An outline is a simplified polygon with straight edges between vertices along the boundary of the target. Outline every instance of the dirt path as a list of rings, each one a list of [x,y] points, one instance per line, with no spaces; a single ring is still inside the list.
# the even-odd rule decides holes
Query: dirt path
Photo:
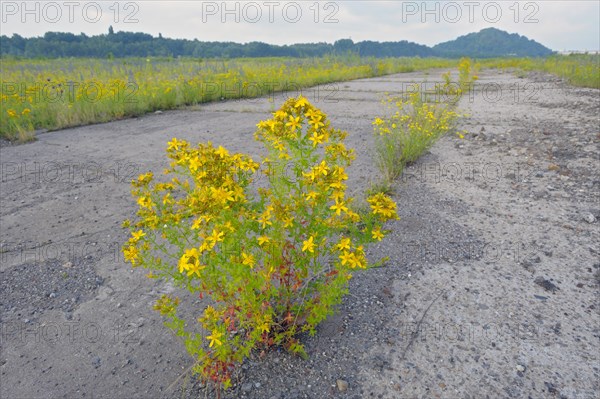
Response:
[[[310,358],[307,362],[276,352],[244,363],[240,382],[227,398],[297,398],[530,397],[592,398],[600,389],[600,335],[599,188],[600,99],[598,90],[576,89],[541,74],[524,79],[486,71],[473,95],[463,98],[459,107],[472,115],[463,121],[466,139],[445,138],[405,174],[396,186],[401,220],[389,226],[394,231],[381,245],[370,248],[372,257],[390,256],[389,266],[354,275],[349,295],[335,316],[323,325],[317,337],[305,339]],[[255,124],[266,117],[272,105],[264,99],[228,102],[44,134],[33,144],[0,148],[2,170],[0,294],[1,323],[0,398],[98,397],[113,398],[203,397],[205,391],[195,382],[176,378],[191,365],[191,359],[150,307],[160,293],[173,291],[172,287],[145,279],[143,270],[133,270],[122,261],[118,249],[125,236],[119,224],[135,212],[128,181],[149,169],[158,173],[165,167],[164,147],[173,135],[194,142],[208,141],[257,156],[261,148],[251,139]],[[334,126],[349,131],[348,145],[360,154],[350,171],[350,191],[363,189],[377,177],[371,155],[372,119],[381,112],[381,93],[399,91],[405,83],[438,79],[438,74],[413,73],[343,83],[306,91],[305,95],[328,114]],[[347,391],[338,392],[337,379],[348,382]],[[188,309],[201,309],[202,303],[192,300]],[[275,95],[275,107],[281,103],[284,95]]]

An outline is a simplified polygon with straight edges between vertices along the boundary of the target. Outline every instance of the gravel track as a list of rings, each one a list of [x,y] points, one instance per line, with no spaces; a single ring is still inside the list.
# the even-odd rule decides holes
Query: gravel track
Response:
[[[548,75],[532,74],[523,79],[493,71],[484,71],[474,91],[460,100],[457,108],[470,116],[460,119],[466,138],[445,137],[405,172],[394,188],[401,220],[388,224],[392,232],[383,242],[368,248],[371,259],[390,256],[387,266],[354,274],[349,292],[336,315],[320,326],[317,337],[303,337],[310,359],[305,361],[277,350],[245,361],[234,387],[225,398],[448,398],[515,397],[592,399],[600,392],[600,274],[599,247],[600,91],[572,87]],[[164,170],[166,142],[174,136],[194,142],[208,141],[257,157],[262,149],[252,138],[256,122],[266,118],[272,106],[265,98],[209,104],[132,119],[41,134],[33,144],[0,147],[2,168],[0,216],[2,231],[0,273],[0,398],[188,398],[213,396],[190,378],[178,378],[192,363],[181,342],[177,341],[150,306],[161,293],[176,291],[167,284],[146,279],[143,271],[124,264],[117,250],[126,237],[119,224],[135,212],[128,182],[142,172]],[[382,112],[383,92],[399,92],[407,83],[437,80],[443,71],[408,73],[323,86],[303,93],[329,116],[334,127],[349,131],[348,143],[359,155],[349,171],[350,192],[356,195],[378,179],[372,156],[372,120]],[[203,306],[199,299],[189,299],[184,310],[190,312]],[[277,94],[275,107],[284,100],[284,94]]]

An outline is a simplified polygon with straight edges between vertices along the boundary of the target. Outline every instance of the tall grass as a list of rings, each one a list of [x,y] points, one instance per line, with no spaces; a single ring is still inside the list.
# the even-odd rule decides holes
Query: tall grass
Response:
[[[494,59],[480,60],[480,63],[483,68],[496,68],[505,70],[540,71],[555,75],[564,79],[569,83],[575,86],[600,89],[600,54],[573,54],[571,55],[556,55],[545,58],[498,58]]]
[[[25,140],[31,137],[30,132],[36,129],[56,129],[135,116],[145,113],[224,99],[247,98],[262,96],[281,91],[297,91],[303,88],[327,83],[379,76],[394,73],[452,66],[451,60],[411,58],[381,59],[347,56],[303,59],[291,58],[271,58],[215,60],[157,58],[153,59],[137,58],[114,60],[82,59],[30,60],[3,59],[0,74],[2,108],[0,122],[0,137]]]

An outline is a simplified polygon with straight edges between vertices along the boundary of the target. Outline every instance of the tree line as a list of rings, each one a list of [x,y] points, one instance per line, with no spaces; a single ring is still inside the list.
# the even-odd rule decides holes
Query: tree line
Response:
[[[108,33],[94,36],[89,36],[83,33],[76,35],[72,33],[48,32],[42,37],[25,38],[17,34],[0,36],[0,55],[31,58],[89,57],[96,58],[149,57],[187,57],[210,58],[271,57],[320,57],[330,55],[345,55],[349,53],[367,57],[459,57],[463,56],[478,57],[488,57],[512,55],[523,56],[541,56],[551,54],[551,50],[534,41],[518,35],[512,35],[496,29],[489,29],[431,47],[404,40],[387,42],[369,41],[354,42],[350,39],[341,39],[332,44],[323,42],[286,45],[274,45],[261,42],[252,42],[243,44],[231,42],[207,42],[196,40],[164,38],[160,33],[158,38],[146,33],[134,32],[115,32],[111,26]]]

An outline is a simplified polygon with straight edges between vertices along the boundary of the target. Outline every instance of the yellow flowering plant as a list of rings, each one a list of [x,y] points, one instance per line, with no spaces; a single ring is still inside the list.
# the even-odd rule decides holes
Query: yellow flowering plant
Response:
[[[125,259],[134,265],[151,269],[151,276],[172,281],[197,295],[210,297],[210,305],[200,312],[198,321],[207,335],[190,332],[177,314],[178,298],[163,295],[154,307],[167,318],[166,324],[185,340],[187,350],[198,360],[193,370],[220,387],[229,388],[234,368],[256,348],[283,347],[295,354],[307,355],[297,335],[304,332],[315,335],[317,325],[331,314],[346,292],[354,270],[368,268],[365,244],[384,238],[383,223],[397,217],[395,201],[381,193],[366,198],[371,211],[358,213],[354,208],[353,199],[346,196],[346,167],[353,161],[353,150],[346,148],[344,142],[347,133],[331,127],[326,115],[303,97],[288,99],[272,118],[258,123],[255,138],[265,145],[267,152],[260,165],[245,154],[233,154],[221,146],[216,148],[210,143],[193,147],[187,142],[174,139],[168,143],[167,153],[172,162],[165,172],[171,179],[158,183],[152,173],[142,175],[133,182],[133,193],[139,207],[135,221],[125,221],[132,234],[123,247]]]
[[[404,97],[398,97],[388,96],[383,102],[391,115],[376,118],[373,122],[375,137],[376,163],[382,174],[385,181],[383,183],[387,185],[401,174],[405,165],[415,162],[422,154],[432,146],[439,137],[454,129],[458,114],[453,111],[450,104],[429,103],[423,100],[422,92],[414,92]]]
[[[477,73],[480,68],[479,64],[475,64],[469,57],[464,57],[460,59],[458,66],[459,76],[459,85],[462,92],[469,91],[476,80],[477,82],[478,78]]]
[[[446,102],[456,105],[463,95],[470,92],[473,88],[474,83],[480,78],[476,75],[480,68],[480,65],[474,63],[468,56],[460,59],[458,66],[458,81],[453,83],[450,70],[442,75],[443,83],[436,84],[435,91],[435,98],[440,102]]]

